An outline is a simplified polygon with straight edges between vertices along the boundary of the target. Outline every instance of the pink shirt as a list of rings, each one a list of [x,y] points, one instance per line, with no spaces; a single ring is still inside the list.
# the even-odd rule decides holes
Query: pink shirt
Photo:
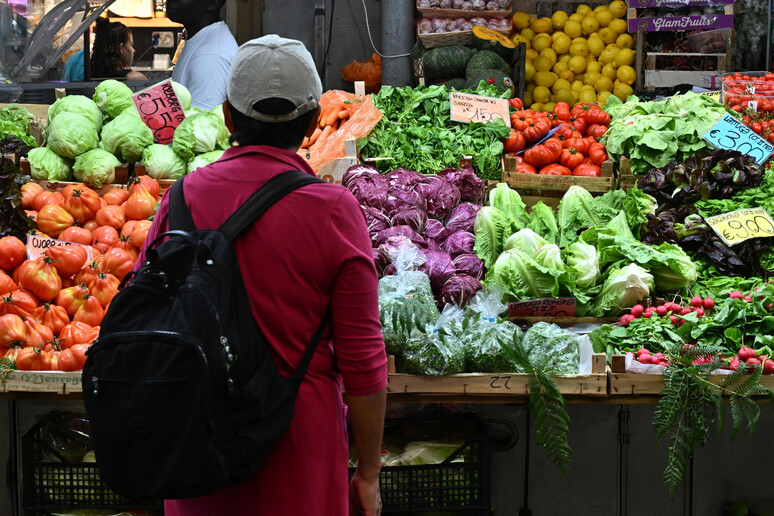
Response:
[[[300,515],[339,516],[347,514],[348,450],[344,405],[341,396],[341,382],[348,393],[358,396],[373,394],[387,387],[386,358],[379,320],[378,286],[365,219],[356,200],[343,186],[313,183],[291,193],[266,212],[263,217],[236,241],[236,250],[256,321],[272,348],[280,374],[291,376],[328,306],[332,306],[332,333],[327,329],[297,395],[293,423],[253,479],[200,498],[165,502],[166,516],[265,515]],[[185,181],[185,196],[197,228],[216,228],[269,178],[288,170],[296,169],[315,174],[298,154],[267,146],[247,146],[228,149],[220,160],[189,175]],[[146,242],[167,229],[168,198],[164,196]]]

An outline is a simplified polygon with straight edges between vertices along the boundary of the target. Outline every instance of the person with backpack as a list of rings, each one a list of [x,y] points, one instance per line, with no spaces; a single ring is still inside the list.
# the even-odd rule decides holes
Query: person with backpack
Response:
[[[321,182],[297,151],[316,126],[322,87],[312,57],[301,42],[270,35],[244,43],[234,57],[223,111],[233,144],[219,160],[177,181],[162,199],[130,283],[115,296],[84,368],[84,397],[103,481],[124,496],[165,497],[166,516],[363,515],[380,515],[379,477],[387,385],[386,356],[379,320],[378,283],[366,222],[358,202],[344,187]],[[349,480],[347,416],[350,421],[358,462],[353,478]],[[244,285],[226,291],[231,248]],[[274,370],[280,377],[265,389],[255,387],[262,377],[271,377]],[[259,361],[263,341],[270,364]],[[262,418],[264,426],[243,424],[251,418]],[[249,302],[223,302],[238,299],[242,289]],[[296,389],[295,401],[281,401]],[[248,329],[235,337],[236,327]],[[254,446],[263,438],[269,445]]]

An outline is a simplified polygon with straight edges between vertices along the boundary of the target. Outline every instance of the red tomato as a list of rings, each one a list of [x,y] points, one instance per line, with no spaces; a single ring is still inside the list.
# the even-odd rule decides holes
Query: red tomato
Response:
[[[562,152],[560,159],[560,163],[569,169],[573,170],[584,161],[584,156],[577,150],[573,148],[565,148]]]
[[[48,352],[31,347],[25,347],[20,350],[16,359],[16,366],[18,370],[33,371],[47,371],[51,369],[51,358]]]
[[[104,253],[113,246],[116,245],[119,239],[119,234],[115,227],[107,225],[98,227],[93,233],[92,240],[92,246]]]
[[[39,184],[32,182],[24,184],[21,188],[22,196],[21,207],[27,210],[32,209],[34,200],[36,196],[43,192],[43,188]]]
[[[601,138],[605,134],[607,130],[607,126],[600,124],[593,124],[588,127],[586,132],[588,136],[594,137],[596,139]]]
[[[42,300],[47,301],[55,298],[61,289],[62,285],[60,277],[55,267],[53,266],[54,260],[44,255],[35,260],[27,261],[19,267],[24,267],[19,276],[21,286],[30,291]]]
[[[540,169],[539,174],[544,175],[557,175],[568,176],[572,175],[572,171],[568,168],[560,164],[556,163],[552,163],[547,165]]]
[[[503,141],[504,149],[504,153],[514,153],[519,152],[525,148],[525,137],[521,132],[511,129],[508,138]]]
[[[554,162],[560,158],[562,150],[562,141],[555,137],[552,137],[547,139],[544,143],[529,148],[524,154],[524,158],[526,162],[534,166],[539,166],[548,164]]]
[[[601,177],[601,168],[595,165],[582,163],[575,168],[572,172],[573,177],[574,176]]]
[[[7,236],[0,239],[0,269],[11,271],[27,259],[26,246],[21,240],[14,236]]]
[[[86,248],[76,245],[67,245],[65,246],[57,246],[51,247],[45,251],[45,255],[53,260],[53,265],[61,276],[65,277],[75,275],[85,265],[88,259],[88,255]]]
[[[79,221],[83,222],[94,219],[101,206],[99,195],[95,191],[84,185],[67,185],[62,192],[63,198],[63,207]]]
[[[36,220],[39,230],[52,238],[56,238],[66,229],[74,225],[75,220],[71,214],[61,206],[56,204],[49,204],[42,207],[39,211]]]
[[[83,298],[90,293],[85,285],[76,285],[78,286],[69,287],[61,290],[56,298],[55,303],[66,311],[69,316],[73,316],[83,303]]]
[[[33,315],[37,321],[51,329],[53,333],[58,335],[65,326],[70,323],[70,320],[66,310],[63,307],[53,304],[47,302],[34,310]]]
[[[508,103],[510,107],[516,110],[521,110],[523,107],[523,102],[520,98],[516,97],[509,99]]]
[[[85,245],[91,245],[93,237],[92,232],[88,229],[76,226],[72,226],[64,230],[58,237],[59,240],[77,243]]]
[[[44,205],[50,204],[54,204],[61,205],[63,202],[63,197],[60,192],[44,191],[36,196],[33,200],[32,209],[39,212]]]
[[[755,133],[759,134],[762,132],[763,128],[762,124],[757,122],[755,122],[751,124],[751,128]]]

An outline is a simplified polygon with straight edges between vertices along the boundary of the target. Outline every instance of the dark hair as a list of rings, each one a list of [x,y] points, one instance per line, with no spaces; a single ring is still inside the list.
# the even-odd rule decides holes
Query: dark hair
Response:
[[[111,22],[104,18],[97,18],[95,32],[96,34],[91,57],[91,76],[98,78],[120,77],[126,75],[126,65],[122,61],[120,45],[129,43],[130,30],[120,22]]]
[[[241,145],[266,145],[286,149],[300,146],[316,111],[312,110],[286,122],[265,122],[254,119],[242,113],[229,104],[234,130],[230,138],[230,143],[237,143]],[[252,106],[254,110],[269,115],[278,115],[287,114],[296,108],[288,99],[275,98],[261,100]]]

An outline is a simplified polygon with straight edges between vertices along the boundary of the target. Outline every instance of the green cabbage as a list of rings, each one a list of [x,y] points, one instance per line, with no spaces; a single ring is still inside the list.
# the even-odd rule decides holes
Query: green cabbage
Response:
[[[546,268],[561,271],[566,271],[566,266],[562,260],[561,256],[561,252],[558,246],[554,244],[545,244],[537,249],[534,256],[536,262]]]
[[[173,87],[176,96],[183,110],[186,111],[191,108],[191,95],[188,89],[183,85],[179,83],[174,81],[170,81]]]
[[[178,179],[186,174],[186,162],[181,158],[168,146],[154,143],[145,148],[143,152],[141,162],[146,168],[147,174],[155,179]]]
[[[73,159],[89,150],[96,148],[99,140],[97,129],[89,119],[79,114],[68,112],[62,112],[57,115],[48,127],[48,136],[47,145],[60,156]]]
[[[76,159],[73,167],[74,175],[77,180],[94,186],[100,188],[105,184],[109,184],[113,182],[115,178],[115,167],[120,166],[121,162],[111,153],[101,149],[93,149],[81,155]]]
[[[36,180],[57,182],[58,181],[68,181],[72,178],[71,163],[67,159],[60,156],[47,147],[41,147],[30,150],[27,156],[30,163],[31,177]]]
[[[654,277],[647,271],[636,264],[632,263],[627,266],[619,268],[612,268],[606,273],[608,274],[601,291],[594,300],[589,312],[593,316],[616,316],[621,314],[624,309],[630,308],[649,295],[654,289]]]
[[[191,116],[182,121],[175,131],[173,139],[173,150],[186,161],[190,161],[196,155],[220,149],[228,148],[229,133],[223,120],[214,113],[205,111]]]
[[[93,99],[102,111],[110,118],[115,118],[127,108],[135,105],[132,98],[133,92],[126,84],[113,79],[109,79],[101,82],[95,89]]]
[[[128,112],[124,112],[103,126],[101,135],[105,150],[114,154],[121,162],[134,163],[142,156],[143,150],[154,142],[153,134],[141,119]]]
[[[69,95],[55,101],[55,103],[48,108],[47,116],[49,125],[59,114],[66,112],[75,113],[85,117],[92,122],[96,131],[100,130],[103,120],[103,116],[102,112],[95,102],[87,97],[82,95]]]
[[[195,156],[188,164],[187,169],[188,173],[192,172],[198,168],[202,167],[208,164],[218,160],[222,155],[225,152],[221,150],[216,150]]]

